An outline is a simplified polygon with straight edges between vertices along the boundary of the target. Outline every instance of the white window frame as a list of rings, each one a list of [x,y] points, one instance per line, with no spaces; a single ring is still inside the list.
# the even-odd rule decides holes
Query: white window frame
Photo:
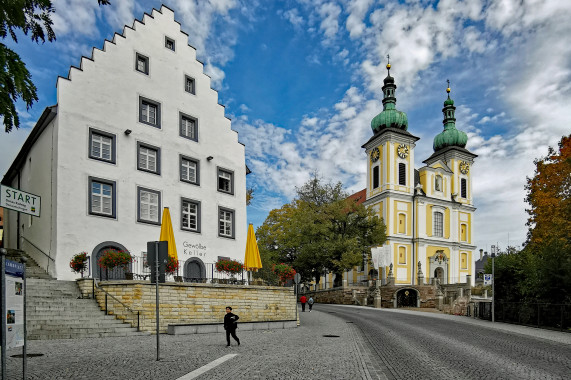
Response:
[[[137,221],[139,222],[151,224],[160,225],[161,207],[161,193],[158,191],[142,187],[137,187]],[[156,218],[153,218],[153,214],[154,208],[156,213]],[[148,199],[143,200],[143,196],[147,195]]]
[[[195,95],[196,93],[196,82],[194,78],[188,75],[185,75],[184,84],[185,93],[186,92]],[[190,89],[188,85],[190,81],[191,84]]]
[[[180,181],[196,185],[200,185],[200,164],[199,160],[189,157],[182,155],[180,155],[179,161]],[[188,176],[188,170],[189,166],[185,166],[185,162],[193,163],[195,166],[194,171],[195,169],[195,179],[191,180]],[[187,178],[184,177],[186,167],[186,172]]]
[[[183,113],[179,113],[179,134],[180,136],[193,141],[198,141],[198,119],[189,115]],[[191,122],[194,124],[190,128],[186,122]]]
[[[181,229],[185,231],[195,232],[200,233],[201,231],[201,202],[191,199],[181,198]],[[195,212],[194,214],[189,211],[185,211],[185,205],[195,205]],[[195,228],[190,227],[190,222],[192,215],[195,219]],[[185,224],[185,215],[187,217],[187,221]]]
[[[89,214],[92,215],[102,216],[112,218],[116,218],[116,183],[117,182],[94,177],[88,177],[88,200]],[[99,193],[95,193],[93,186],[95,184],[101,185]],[[108,211],[106,211],[104,205],[105,200],[109,201]],[[102,186],[106,186],[109,190],[105,192]],[[101,206],[96,207],[96,203]]]
[[[438,237],[444,237],[444,211],[439,209],[433,211],[433,236]],[[437,214],[440,215],[440,224],[438,224],[437,215]],[[437,232],[441,232],[438,235]]]
[[[89,128],[89,158],[105,162],[112,163],[116,163],[116,136],[113,134],[105,132],[93,128]],[[103,153],[105,149],[104,150],[104,145],[107,145],[109,153],[109,158],[104,157]],[[101,139],[109,139],[109,142],[106,142]],[[99,155],[95,153],[98,149]]]
[[[136,53],[135,67],[136,71],[146,75],[149,75],[150,69],[150,62],[149,57],[139,53]],[[140,63],[142,63],[142,67],[141,68]]]
[[[234,210],[222,207],[219,207],[218,216],[218,236],[226,238],[235,238],[235,212]]]
[[[137,168],[138,170],[160,175],[161,171],[160,169],[161,165],[160,152],[160,148],[145,143],[139,142],[137,144]],[[154,169],[151,167],[153,155],[150,153],[154,152]],[[143,157],[144,161],[142,162]]]
[[[233,195],[234,193],[234,172],[230,170],[225,169],[218,167],[217,174],[217,190],[224,193]],[[221,180],[228,181],[228,185],[229,189],[227,191],[226,186],[221,187]],[[225,183],[227,182],[222,182]]]
[[[139,122],[158,128],[161,128],[161,103],[157,102],[144,97],[139,97]],[[151,117],[151,112],[150,112],[153,107],[154,109],[154,121]]]

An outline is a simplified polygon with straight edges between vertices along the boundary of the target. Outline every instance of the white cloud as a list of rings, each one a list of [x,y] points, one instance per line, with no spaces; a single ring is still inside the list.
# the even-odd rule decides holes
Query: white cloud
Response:
[[[346,22],[346,27],[349,32],[351,38],[354,39],[362,35],[366,28],[363,20],[365,16],[372,4],[374,0],[348,0],[348,9],[349,15]]]
[[[82,35],[86,35],[91,37],[95,37],[99,34],[96,23],[97,19],[97,15],[100,11],[97,1],[54,0],[53,4],[56,12],[52,15],[53,24],[53,28],[57,36],[62,36],[67,34]]]
[[[327,40],[333,39],[336,35],[338,31],[339,27],[339,23],[338,19],[341,12],[341,8],[337,5],[332,2],[321,5],[318,11],[322,19],[320,25],[320,29],[324,34]]]
[[[299,11],[297,8],[293,8],[288,10],[284,12],[280,12],[282,16],[283,17],[293,25],[295,29],[299,30],[303,27],[304,21],[303,17],[299,15]]]

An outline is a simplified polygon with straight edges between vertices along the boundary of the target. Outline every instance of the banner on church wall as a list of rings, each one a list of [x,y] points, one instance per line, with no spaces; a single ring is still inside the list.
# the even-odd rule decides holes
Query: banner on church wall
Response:
[[[387,246],[372,248],[371,251],[374,267],[377,268],[382,267],[382,268],[386,267],[390,265],[392,261],[391,253],[391,249],[390,245],[385,245]]]

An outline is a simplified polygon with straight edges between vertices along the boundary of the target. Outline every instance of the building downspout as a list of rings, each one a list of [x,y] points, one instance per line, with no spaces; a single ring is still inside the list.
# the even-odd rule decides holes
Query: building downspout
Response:
[[[17,215],[17,243],[16,247],[19,251],[21,248],[21,243],[20,245],[21,236],[20,227],[21,229],[20,222],[20,213],[18,210]],[[21,188],[21,170],[19,170],[18,172],[17,183],[17,187],[19,191]]]

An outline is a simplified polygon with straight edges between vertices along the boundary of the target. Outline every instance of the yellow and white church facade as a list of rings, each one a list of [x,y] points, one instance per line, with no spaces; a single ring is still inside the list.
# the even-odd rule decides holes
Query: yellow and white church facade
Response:
[[[364,205],[371,207],[384,220],[387,230],[387,240],[383,247],[376,247],[371,250],[379,269],[379,275],[385,282],[388,278],[396,285],[419,285],[431,283],[433,278],[438,278],[441,284],[465,283],[473,271],[473,255],[475,251],[473,232],[473,216],[474,212],[471,168],[477,156],[466,149],[467,134],[456,129],[454,101],[450,97],[450,87],[447,88],[448,96],[444,103],[444,130],[435,137],[433,145],[434,153],[422,162],[426,165],[415,170],[415,147],[419,138],[408,132],[408,122],[406,114],[396,109],[395,82],[387,64],[388,73],[383,86],[383,111],[372,120],[371,125],[374,134],[362,147],[366,150],[368,163]],[[356,278],[357,272],[350,275]]]

